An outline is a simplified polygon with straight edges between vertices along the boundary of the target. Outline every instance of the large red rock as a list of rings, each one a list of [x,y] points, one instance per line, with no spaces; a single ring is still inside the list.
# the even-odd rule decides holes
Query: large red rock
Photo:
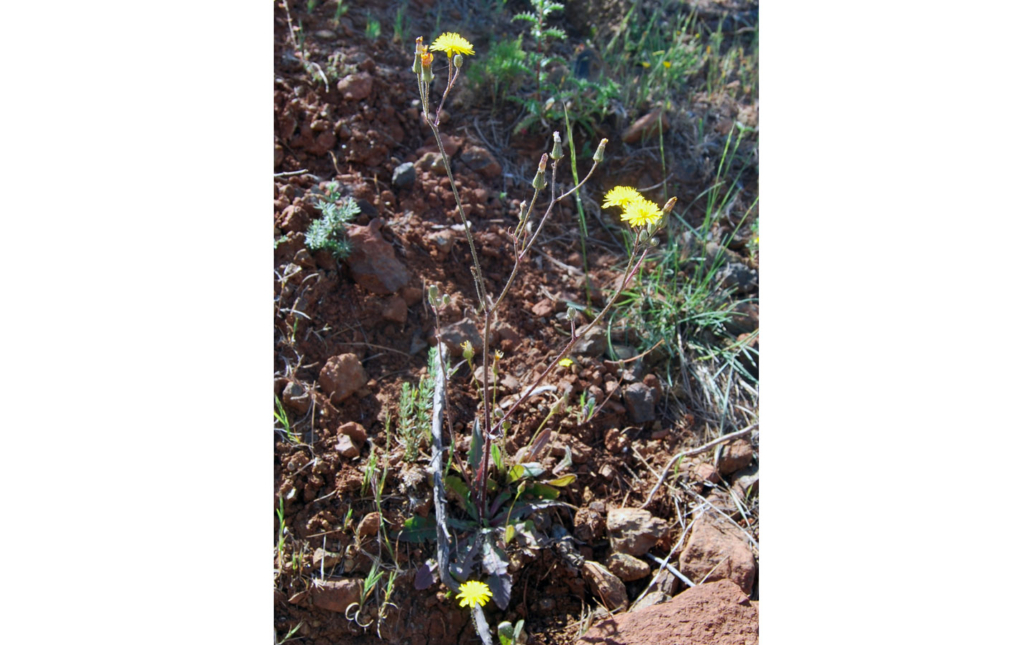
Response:
[[[679,570],[694,582],[698,583],[704,579],[711,582],[722,579],[728,579],[734,582],[747,594],[752,592],[757,566],[751,549],[740,529],[729,520],[711,510],[706,510],[696,519],[688,542],[679,559]]]
[[[754,645],[758,643],[759,622],[757,602],[751,602],[738,586],[726,580],[699,585],[680,594],[668,602],[650,606],[634,612],[619,615],[595,624],[586,634],[577,641],[575,645]]]
[[[374,293],[384,294],[395,293],[407,283],[409,276],[407,269],[396,257],[393,247],[381,236],[380,229],[384,223],[381,218],[375,218],[366,226],[354,226],[349,228],[348,235],[353,247],[346,261],[357,284]]]

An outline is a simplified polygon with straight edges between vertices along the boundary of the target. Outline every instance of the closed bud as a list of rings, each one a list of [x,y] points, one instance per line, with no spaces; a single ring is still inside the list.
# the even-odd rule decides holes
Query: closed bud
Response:
[[[606,144],[607,144],[609,139],[603,138],[600,142],[594,154],[593,159],[594,163],[598,164],[603,161]]]
[[[527,204],[525,200],[520,202],[519,209],[520,207],[519,220],[522,222],[527,216]]]
[[[554,142],[552,151],[550,155],[552,159],[557,161],[562,158],[561,142],[559,133],[555,130],[553,133],[553,138]]]
[[[447,306],[451,303],[451,299],[449,295],[450,294],[444,293],[442,296],[440,301],[442,306]]]
[[[436,307],[440,304],[438,299],[439,295],[438,288],[436,284],[430,284],[428,287],[428,292],[429,300],[432,305]]]
[[[468,361],[472,359],[474,355],[474,350],[471,344],[471,342],[467,340],[461,344],[463,358]]]
[[[463,58],[460,53],[456,53],[453,57],[454,64],[456,68],[461,68],[463,63]]]
[[[532,184],[535,189],[539,191],[544,189],[546,183],[544,178],[548,156],[549,155],[543,154],[540,161],[538,170],[533,180]]]
[[[664,215],[668,215],[672,210],[677,200],[676,196],[669,199],[663,207],[662,212]]]

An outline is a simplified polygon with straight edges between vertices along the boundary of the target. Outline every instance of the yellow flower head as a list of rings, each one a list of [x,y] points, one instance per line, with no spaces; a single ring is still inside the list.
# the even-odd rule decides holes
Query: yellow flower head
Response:
[[[608,192],[605,196],[602,208],[606,208],[612,206],[619,206],[623,207],[634,201],[643,199],[643,197],[636,189],[625,186],[616,186]]]
[[[633,227],[641,227],[647,225],[651,225],[659,221],[662,216],[662,212],[657,204],[651,201],[643,199],[639,199],[627,205],[621,217],[622,220],[629,223]]]
[[[499,350],[495,350],[494,356],[494,360],[496,361],[500,361],[503,357],[503,352]]]
[[[457,33],[449,32],[443,34],[437,38],[431,46],[430,49],[434,51],[443,51],[450,59],[455,53],[460,53],[464,55],[473,55],[474,51],[471,43]]]
[[[460,592],[457,597],[460,601],[460,607],[471,607],[474,605],[483,606],[492,597],[492,593],[486,584],[478,581],[471,580],[460,585]]]
[[[565,367],[569,367],[573,365],[574,361],[570,358],[566,357],[568,358],[564,358],[559,361],[559,365]]]

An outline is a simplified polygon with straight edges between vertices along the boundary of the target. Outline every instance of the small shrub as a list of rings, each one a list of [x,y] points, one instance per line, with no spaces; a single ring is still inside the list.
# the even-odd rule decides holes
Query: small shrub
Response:
[[[322,212],[322,217],[312,222],[306,234],[305,244],[311,251],[324,250],[330,250],[334,257],[341,260],[347,257],[350,251],[350,244],[345,232],[346,225],[350,223],[360,210],[354,199],[349,196],[341,200],[339,186],[336,181],[327,185],[327,193],[319,198],[316,202],[316,208]]]

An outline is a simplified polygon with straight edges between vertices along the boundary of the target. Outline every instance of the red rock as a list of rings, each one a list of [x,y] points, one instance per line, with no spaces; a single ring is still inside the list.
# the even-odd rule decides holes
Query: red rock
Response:
[[[695,520],[690,538],[679,559],[679,570],[696,584],[705,579],[709,582],[724,579],[730,580],[739,586],[744,593],[751,594],[756,574],[756,563],[751,549],[740,529],[728,520],[711,510],[707,510],[699,515]]]
[[[595,624],[575,645],[684,645],[688,644],[723,645],[754,645],[758,643],[759,621],[759,602],[753,602],[734,584],[724,580],[697,586],[680,594],[669,601],[626,614],[622,614]]]
[[[339,427],[337,431],[337,435],[346,435],[359,445],[364,444],[367,440],[368,437],[366,429],[360,424],[356,422],[347,422]]]
[[[669,533],[669,526],[666,521],[655,517],[647,510],[634,508],[620,508],[610,510],[607,516],[607,528],[610,534],[611,546],[614,551],[636,556],[644,555],[661,539]]]
[[[325,394],[330,397],[332,403],[337,404],[349,397],[368,381],[368,376],[357,356],[353,354],[343,354],[329,358],[320,372],[319,384]]]
[[[405,302],[406,306],[409,307],[416,305],[422,300],[422,289],[415,287],[406,287],[401,290],[401,296]]]
[[[395,256],[393,247],[384,240],[380,232],[383,222],[382,218],[375,218],[366,226],[354,226],[349,228],[348,235],[352,245],[352,250],[346,261],[356,282],[373,293],[387,294],[396,292],[407,283],[409,276],[407,269]]]
[[[718,469],[722,475],[728,475],[748,466],[752,462],[753,456],[753,448],[751,442],[746,439],[737,439],[722,449],[721,456],[718,462]]]
[[[379,528],[381,520],[381,515],[377,512],[371,512],[364,516],[362,520],[355,529],[358,536],[366,536],[376,534]]]
[[[346,458],[353,458],[359,456],[360,450],[354,443],[350,437],[346,435],[343,435],[338,438],[338,442],[334,449]]]
[[[606,562],[606,567],[615,575],[625,582],[629,582],[641,579],[649,575],[650,571],[649,565],[643,561],[623,553],[612,553]]]
[[[323,609],[341,613],[345,612],[348,606],[359,601],[362,585],[360,578],[331,581],[325,581],[316,579],[310,593],[310,597],[314,605]]]
[[[373,80],[370,74],[364,72],[360,72],[355,74],[351,74],[342,79],[338,83],[337,88],[345,100],[352,101],[365,99],[370,95],[373,85]]]
[[[554,305],[552,301],[546,298],[533,305],[532,312],[535,316],[544,317],[550,315],[554,312]]]
[[[408,310],[404,298],[396,295],[388,299],[382,313],[383,318],[387,320],[399,323],[404,323],[407,318]]]
[[[501,166],[489,151],[480,147],[468,147],[463,153],[461,157],[462,161],[471,169],[477,172],[487,178],[491,178],[500,176],[502,171]]]
[[[658,124],[661,110],[656,109],[640,118],[636,121],[624,131],[621,137],[624,143],[636,143],[642,139],[654,136],[658,136],[659,128]],[[664,111],[662,117],[662,125],[665,138],[669,135],[670,123]]]

